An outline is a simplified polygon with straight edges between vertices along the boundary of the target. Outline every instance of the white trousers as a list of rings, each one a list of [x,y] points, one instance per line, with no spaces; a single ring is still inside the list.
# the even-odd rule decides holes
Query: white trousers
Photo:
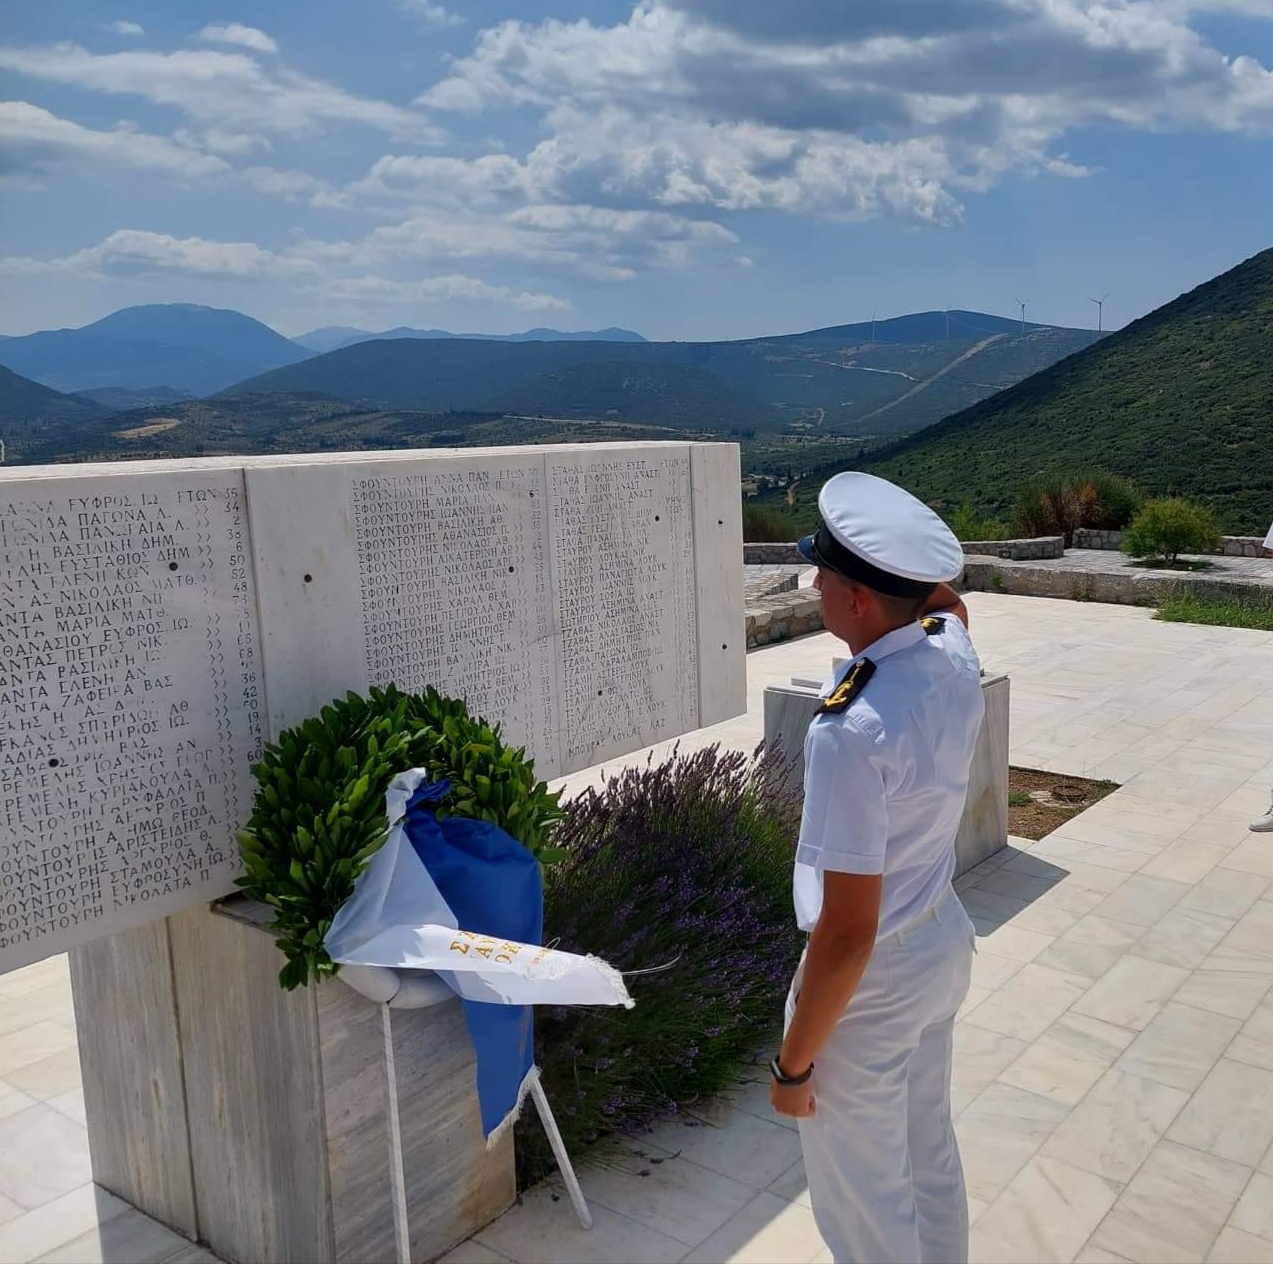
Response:
[[[860,985],[815,1065],[816,1115],[798,1122],[815,1222],[837,1264],[967,1264],[968,1220],[964,1181],[951,1114],[950,1095],[954,1020],[969,987],[975,931],[953,889],[935,907],[914,923],[877,943]],[[787,1000],[786,1019],[790,1022],[804,967],[802,960]]]

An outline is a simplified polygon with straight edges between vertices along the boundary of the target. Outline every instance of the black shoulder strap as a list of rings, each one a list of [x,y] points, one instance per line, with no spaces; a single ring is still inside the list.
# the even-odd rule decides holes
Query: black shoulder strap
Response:
[[[939,634],[944,631],[946,622],[945,618],[934,616],[930,616],[921,620],[921,626],[926,635],[931,636]]]
[[[868,659],[863,658],[856,663],[840,683],[818,708],[816,714],[839,714],[844,712],[862,692],[876,671],[876,665]]]

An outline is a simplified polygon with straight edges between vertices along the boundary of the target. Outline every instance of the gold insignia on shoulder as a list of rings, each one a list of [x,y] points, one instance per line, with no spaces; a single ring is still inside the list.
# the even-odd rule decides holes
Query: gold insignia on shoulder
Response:
[[[934,616],[930,616],[921,620],[921,626],[926,635],[932,636],[940,633],[944,630],[946,619]]]
[[[818,708],[817,714],[839,714],[844,712],[862,692],[876,670],[875,664],[868,659],[861,659],[852,668],[840,683]]]

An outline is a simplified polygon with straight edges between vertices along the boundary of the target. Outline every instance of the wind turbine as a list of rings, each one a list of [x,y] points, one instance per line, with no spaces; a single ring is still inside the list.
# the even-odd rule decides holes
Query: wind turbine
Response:
[[[1028,300],[1017,300],[1021,313],[1021,331],[1023,335],[1026,330],[1026,311]]]
[[[876,319],[877,309],[874,308],[871,319],[871,339],[873,345],[876,341]]]
[[[1098,332],[1103,332],[1103,304],[1109,296],[1108,292],[1100,298],[1089,298],[1089,301],[1096,305],[1098,309]]]

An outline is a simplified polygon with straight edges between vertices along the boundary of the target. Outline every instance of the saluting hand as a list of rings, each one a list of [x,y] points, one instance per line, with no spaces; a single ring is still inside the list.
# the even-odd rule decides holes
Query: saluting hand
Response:
[[[815,1087],[816,1080],[812,1078],[805,1083],[793,1086],[785,1086],[771,1079],[771,1103],[777,1114],[792,1118],[807,1118],[816,1114]]]

